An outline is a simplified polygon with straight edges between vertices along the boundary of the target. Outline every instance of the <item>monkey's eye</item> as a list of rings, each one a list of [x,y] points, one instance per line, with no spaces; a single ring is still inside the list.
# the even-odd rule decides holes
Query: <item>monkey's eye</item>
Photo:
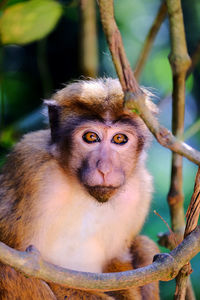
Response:
[[[91,143],[100,142],[100,139],[98,135],[94,132],[86,132],[82,137],[85,142],[87,143]]]
[[[124,134],[119,133],[115,135],[114,135],[111,141],[113,143],[117,144],[122,145],[128,142],[128,137]]]

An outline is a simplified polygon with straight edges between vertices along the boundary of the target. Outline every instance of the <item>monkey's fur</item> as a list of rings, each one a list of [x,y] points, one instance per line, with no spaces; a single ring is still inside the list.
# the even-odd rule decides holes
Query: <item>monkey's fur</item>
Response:
[[[113,272],[129,270],[150,264],[154,255],[158,252],[157,246],[145,236],[137,236],[142,227],[149,209],[152,191],[152,180],[145,166],[145,148],[148,143],[149,135],[147,128],[137,114],[125,110],[123,106],[123,94],[118,80],[104,79],[77,82],[70,84],[53,96],[52,100],[45,101],[49,108],[50,130],[43,130],[25,135],[10,154],[0,177],[0,240],[13,248],[24,251],[31,243],[37,248],[45,260],[60,266],[83,271],[96,272]],[[158,284],[154,283],[133,289],[106,293],[90,292],[68,289],[52,284],[47,284],[39,280],[27,278],[9,267],[1,265],[0,270],[0,299],[34,299],[89,299],[93,300],[114,299],[137,299],[159,299]],[[151,102],[147,99],[148,105],[152,106]]]

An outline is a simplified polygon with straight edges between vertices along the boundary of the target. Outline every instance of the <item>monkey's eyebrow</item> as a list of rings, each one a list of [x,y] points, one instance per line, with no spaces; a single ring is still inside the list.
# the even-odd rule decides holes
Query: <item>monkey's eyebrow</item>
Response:
[[[83,128],[84,127],[88,124],[100,124],[104,123],[104,121],[100,116],[94,115],[89,115],[91,116],[85,115],[81,115],[83,116],[79,116],[68,118],[68,120],[64,125],[61,131],[61,135],[66,135],[67,132],[67,135],[71,134],[77,129]]]
[[[83,115],[81,116],[69,117],[66,123],[65,122],[65,127],[71,127],[72,129],[78,127],[83,124],[85,123],[100,122],[101,122],[102,124],[103,120],[100,116],[94,115]]]
[[[136,120],[131,119],[127,117],[122,117],[113,121],[113,124],[118,125],[126,125],[136,128],[138,128],[138,124]]]
[[[77,118],[77,123],[81,124],[85,122],[105,122],[103,118],[101,116],[97,115],[83,115],[78,117]]]
[[[138,125],[136,121],[128,117],[123,116],[117,119],[113,120],[107,120],[98,115],[83,115],[81,116],[69,118],[67,123],[65,124],[64,129],[65,130],[66,128],[68,132],[72,132],[76,129],[84,128],[86,126],[90,124],[93,125],[91,124],[97,125],[97,124],[101,125],[102,124],[107,125],[122,126],[126,126],[133,129],[134,127],[134,129],[138,128]]]
[[[98,115],[92,115],[88,116],[88,115],[86,116],[82,116],[78,118],[76,124],[78,125],[75,127],[84,127],[88,124],[93,124],[97,125],[97,124],[101,125],[102,124],[109,125],[122,126],[126,126],[133,129],[134,127],[134,129],[138,128],[138,122],[130,118],[124,116],[114,120],[107,120],[103,118]]]

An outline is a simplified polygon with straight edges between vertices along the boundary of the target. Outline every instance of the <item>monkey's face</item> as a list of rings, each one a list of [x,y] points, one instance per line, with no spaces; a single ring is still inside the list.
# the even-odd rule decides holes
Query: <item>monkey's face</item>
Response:
[[[134,171],[137,161],[141,146],[141,141],[139,142],[139,138],[137,130],[132,125],[124,123],[120,121],[115,123],[107,122],[90,121],[85,123],[74,130],[72,136],[72,146],[70,152],[68,163],[68,168],[73,174],[77,176],[79,180],[93,197],[100,202],[105,202],[113,195],[117,192],[119,188],[123,186],[129,177]]]
[[[119,80],[108,78],[96,80],[81,81],[70,84],[53,96],[53,100],[46,101],[49,107],[49,114],[51,129],[51,141],[55,151],[53,153],[67,174],[79,180],[80,184],[84,186],[88,193],[100,202],[105,202],[120,190],[134,172],[137,167],[137,161],[140,160],[140,154],[144,145],[148,139],[148,132],[144,123],[136,113],[133,113],[124,108],[124,96]],[[146,103],[150,102],[147,96]]]

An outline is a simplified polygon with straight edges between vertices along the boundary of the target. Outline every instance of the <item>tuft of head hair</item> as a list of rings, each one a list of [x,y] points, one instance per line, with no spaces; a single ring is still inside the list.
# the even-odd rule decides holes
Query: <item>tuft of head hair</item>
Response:
[[[83,114],[86,112],[95,112],[99,115],[103,117],[106,112],[110,112],[113,117],[120,115],[123,113],[129,114],[130,112],[124,108],[124,94],[122,90],[121,85],[118,79],[108,78],[101,78],[99,79],[81,80],[69,84],[64,88],[60,90],[53,95],[52,99],[44,102],[49,106],[56,106],[61,108],[61,119],[65,118],[69,115],[73,114]],[[156,112],[156,107],[150,99],[153,96],[147,90],[143,89],[146,95],[146,102],[152,112]]]
[[[74,115],[95,114],[103,117],[104,113],[109,111],[115,114],[121,114],[123,110],[123,93],[119,81],[115,79],[109,78],[104,79],[88,80],[82,80],[71,83],[53,95],[52,100],[44,102],[49,106],[56,106],[61,108],[60,113],[61,122],[67,117]]]

